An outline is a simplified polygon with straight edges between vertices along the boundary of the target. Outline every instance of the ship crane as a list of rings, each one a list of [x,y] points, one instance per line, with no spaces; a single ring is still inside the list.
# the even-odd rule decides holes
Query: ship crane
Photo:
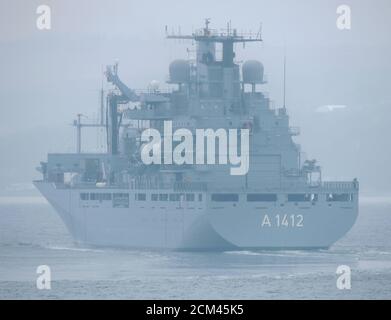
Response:
[[[111,83],[120,91],[121,95],[119,95],[121,102],[121,104],[125,104],[129,102],[153,102],[151,103],[167,102],[168,100],[167,98],[155,92],[142,93],[139,95],[133,90],[129,88],[126,84],[121,81],[118,75],[118,63],[111,66],[107,66],[105,74],[108,82]]]
[[[77,134],[76,153],[82,153],[82,128],[86,127],[93,128],[106,128],[106,131],[108,139],[108,151],[115,155],[118,151],[118,142],[119,128],[121,127],[122,115],[118,111],[117,104],[124,104],[130,101],[138,101],[139,97],[120,80],[117,75],[118,63],[113,66],[108,66],[105,74],[108,81],[113,83],[121,91],[122,95],[118,95],[112,92],[107,95],[107,100],[106,102],[108,106],[112,106],[114,112],[107,112],[110,110],[106,110],[106,118],[104,115],[104,91],[102,87],[100,96],[101,100],[100,105],[100,122],[94,123],[82,123],[81,118],[86,116],[82,114],[77,114],[77,119],[73,121],[73,125],[77,130]],[[111,131],[109,133],[109,126]]]
[[[122,113],[118,113],[118,105],[130,102],[141,102],[145,105],[152,104],[158,104],[168,102],[168,98],[155,93],[142,93],[139,95],[120,80],[118,73],[118,63],[111,66],[107,66],[105,74],[108,82],[112,83],[120,92],[120,95],[113,91],[107,97],[108,108],[107,113],[107,136],[108,152],[113,155],[117,155],[119,152],[119,128],[121,127],[122,117]]]
[[[153,103],[157,104],[168,101],[167,97],[154,93],[144,93],[139,95],[133,90],[129,88],[126,84],[122,82],[118,75],[118,62],[113,65],[107,66],[105,74],[108,82],[113,84],[118,89],[120,93],[118,93],[114,90],[107,94],[107,98],[106,121],[104,121],[104,105],[103,100],[104,94],[102,89],[101,94],[101,111],[100,109],[101,116],[100,123],[82,123],[81,120],[82,114],[78,114],[76,120],[72,123],[77,129],[77,145],[76,149],[77,153],[81,153],[81,129],[84,127],[105,127],[107,135],[107,148],[109,153],[116,156],[119,152],[119,130],[122,125],[123,113],[118,111],[118,106],[122,104],[126,104],[130,102],[138,102]]]
[[[116,63],[112,66],[107,66],[105,74],[108,82],[112,83],[121,93],[120,95],[112,92],[107,95],[107,101],[108,107],[106,119],[106,124],[108,152],[113,155],[117,155],[119,152],[119,129],[121,125],[122,119],[122,115],[118,111],[118,104],[125,104],[129,102],[135,102],[140,101],[140,97],[131,89],[122,82],[118,76],[118,63]]]
[[[136,102],[140,100],[140,97],[136,94],[134,90],[130,89],[127,85],[122,82],[118,76],[118,63],[114,64],[116,65],[111,66],[107,66],[105,74],[108,82],[109,82],[116,86],[120,91],[123,96],[123,99],[126,100],[133,102]]]

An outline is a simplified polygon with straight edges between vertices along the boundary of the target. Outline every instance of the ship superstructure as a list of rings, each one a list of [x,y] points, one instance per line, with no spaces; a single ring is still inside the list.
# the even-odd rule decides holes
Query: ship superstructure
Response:
[[[292,137],[299,135],[299,129],[290,125],[286,107],[272,108],[270,100],[261,90],[265,81],[263,64],[255,60],[237,63],[234,48],[236,43],[261,42],[261,34],[244,35],[229,27],[223,31],[211,30],[207,19],[205,27],[189,35],[166,35],[170,39],[187,39],[196,42],[196,55],[194,60],[174,60],[169,67],[169,83],[173,90],[163,91],[154,83],[145,91],[131,90],[118,76],[118,64],[107,67],[105,74],[108,82],[114,87],[106,96],[106,108],[101,123],[94,126],[105,126],[107,133],[107,153],[82,153],[80,133],[83,126],[79,117],[75,124],[78,131],[78,152],[71,154],[49,154],[47,161],[40,163],[43,179],[34,183],[58,212],[76,241],[88,245],[191,249],[264,248],[284,249],[295,248],[327,248],[344,235],[353,226],[358,214],[358,183],[356,179],[349,181],[322,181],[321,170],[315,160],[302,161],[300,147]],[[172,140],[172,131],[185,128],[196,136],[196,129],[208,129],[215,133],[220,129],[249,130],[248,168],[244,175],[231,175],[229,163],[181,164],[163,162],[146,165],[140,157],[144,144],[141,138],[144,129],[158,129],[163,140],[172,143],[170,151],[181,142]],[[223,142],[215,137],[215,149],[217,159],[223,151],[219,147]],[[171,157],[163,146],[162,157]],[[170,122],[171,132],[164,126]]]

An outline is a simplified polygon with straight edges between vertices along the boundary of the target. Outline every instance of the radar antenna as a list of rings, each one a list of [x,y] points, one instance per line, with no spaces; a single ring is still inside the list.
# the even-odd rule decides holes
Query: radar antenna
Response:
[[[236,29],[232,29],[230,22],[227,25],[227,29],[220,32],[218,30],[209,28],[210,18],[205,18],[205,27],[196,31],[189,35],[175,34],[167,35],[167,39],[182,39],[193,40],[199,43],[207,44],[214,43],[222,43],[223,47],[223,64],[226,66],[232,66],[234,57],[234,43],[259,42],[263,41],[262,40],[260,29],[257,33],[238,33]]]

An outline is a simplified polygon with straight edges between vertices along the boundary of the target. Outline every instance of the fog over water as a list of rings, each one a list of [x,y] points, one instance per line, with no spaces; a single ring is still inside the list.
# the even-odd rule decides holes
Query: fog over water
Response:
[[[157,250],[117,249],[80,247],[76,246],[61,220],[49,204],[37,197],[0,197],[0,299],[277,299],[391,299],[391,222],[390,218],[391,201],[382,199],[362,201],[359,218],[350,232],[328,250],[251,250],[241,250],[218,252],[184,252]],[[44,264],[50,266],[52,274],[51,290],[36,290],[36,267]],[[336,286],[336,268],[340,265],[349,265],[352,273],[351,290],[338,290]]]
[[[258,59],[264,64],[269,83],[264,86],[277,107],[282,105],[283,61],[284,45],[287,53],[287,106],[292,126],[301,126],[301,136],[296,138],[308,158],[317,158],[322,166],[325,179],[360,179],[363,194],[387,196],[391,193],[390,146],[391,93],[390,88],[391,62],[391,38],[389,34],[391,19],[391,3],[387,0],[351,0],[342,2],[352,7],[352,30],[339,31],[336,27],[336,8],[342,1],[311,0],[291,1],[180,1],[176,0],[160,1],[61,1],[57,0],[45,1],[52,9],[52,31],[39,31],[36,27],[36,8],[42,1],[1,0],[0,8],[0,194],[31,194],[35,192],[30,186],[30,181],[40,177],[35,168],[48,152],[75,151],[75,131],[70,125],[78,112],[88,115],[90,120],[97,116],[103,66],[119,60],[119,74],[131,88],[146,88],[151,80],[157,80],[164,86],[170,61],[177,58],[187,58],[187,49],[194,49],[191,42],[165,40],[165,29],[189,33],[202,26],[206,17],[211,18],[211,28],[224,28],[229,20],[237,30],[257,32],[262,21],[263,43],[236,47],[237,60]],[[103,133],[92,130],[85,134],[85,150],[102,149]],[[330,105],[341,105],[346,107],[331,110]]]
[[[243,299],[302,299],[389,299],[391,291],[391,169],[391,125],[391,0],[244,0],[240,1],[128,0],[0,0],[0,299],[65,299],[69,298],[134,299]],[[173,59],[190,57],[195,48],[192,42],[165,39],[165,29],[186,34],[203,27],[205,18],[211,18],[210,28],[225,28],[228,22],[240,32],[259,31],[261,22],[263,42],[235,46],[236,63],[254,59],[263,62],[268,82],[262,89],[272,98],[275,109],[283,105],[283,60],[286,51],[286,103],[292,126],[301,128],[301,135],[294,140],[302,146],[302,160],[317,158],[322,167],[324,180],[351,180],[356,177],[360,182],[360,207],[358,220],[350,231],[328,250],[297,250],[293,251],[241,250],[218,252],[191,252],[84,247],[77,246],[56,212],[32,185],[31,180],[42,178],[35,168],[46,159],[48,152],[76,152],[76,131],[71,125],[78,113],[85,115],[84,122],[98,119],[101,87],[108,91],[103,74],[104,67],[119,60],[119,76],[132,89],[146,89],[152,80],[157,80],[162,88],[167,87],[168,66]],[[105,129],[84,129],[82,151],[101,152],[105,150]],[[52,290],[36,290],[36,269],[38,265],[50,265],[53,275]],[[43,3],[51,7],[52,30],[40,31],[36,28],[37,7]],[[352,269],[352,290],[338,290],[336,284],[336,268],[346,264]],[[336,27],[337,7],[342,4],[351,6],[352,29],[341,31]]]

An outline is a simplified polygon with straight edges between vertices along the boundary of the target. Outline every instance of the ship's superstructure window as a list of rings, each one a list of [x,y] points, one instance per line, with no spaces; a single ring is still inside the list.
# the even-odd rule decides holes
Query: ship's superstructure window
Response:
[[[170,194],[169,196],[169,200],[172,201],[180,201],[180,194]]]
[[[219,194],[212,194],[211,199],[212,201],[221,202],[238,202],[239,200],[239,195],[237,194],[232,193],[228,193],[224,194],[223,193]]]
[[[90,196],[90,200],[99,200],[99,193],[91,193]]]
[[[114,193],[113,196],[113,207],[116,208],[129,208],[129,194],[127,193]]]
[[[247,194],[247,201],[250,202],[273,202],[277,201],[277,194],[266,194],[255,193],[251,194]]]
[[[186,201],[191,202],[195,201],[195,195],[193,194],[186,194]]]
[[[198,194],[198,201],[201,202],[203,201],[203,196],[200,192],[200,194]]]
[[[326,195],[326,198],[328,202],[340,201],[343,202],[353,201],[353,195],[348,193],[343,193],[339,194],[335,193],[331,193]]]
[[[91,199],[89,200],[102,201],[106,200],[105,201],[113,199],[111,193],[90,193],[89,198]]]
[[[112,194],[110,193],[105,193],[104,192],[103,197],[102,199],[105,200],[111,200],[112,198]]]
[[[84,180],[90,182],[94,182],[98,180],[99,174],[100,163],[99,159],[85,159],[85,164]]]
[[[89,193],[80,193],[80,199],[83,200],[89,200]]]
[[[146,201],[146,194],[144,193],[136,193],[135,196],[135,200],[140,201]]]
[[[306,193],[304,194],[288,194],[288,201],[293,202],[310,202],[317,201],[318,199],[318,194]]]
[[[159,199],[159,195],[157,194],[151,194],[151,201],[158,201]]]
[[[168,194],[159,194],[159,201],[168,201]]]

